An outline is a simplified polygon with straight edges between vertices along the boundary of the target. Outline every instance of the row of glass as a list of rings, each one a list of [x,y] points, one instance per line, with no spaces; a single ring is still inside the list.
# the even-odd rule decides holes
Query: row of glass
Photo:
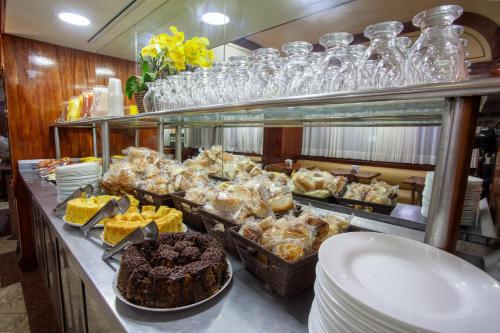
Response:
[[[467,68],[470,64],[465,61],[464,47],[467,41],[460,37],[463,33],[463,27],[452,23],[463,13],[462,7],[454,5],[445,5],[421,12],[413,18],[413,24],[421,28],[421,34],[413,46],[409,37],[397,37],[403,29],[403,24],[395,21],[377,23],[366,28],[363,33],[370,41],[369,46],[359,45],[349,45],[353,40],[353,35],[346,32],[334,32],[321,36],[319,43],[325,48],[325,52],[312,52],[313,47],[311,43],[300,41],[291,42],[282,46],[287,57],[280,57],[279,50],[272,48],[261,48],[252,52],[252,57],[238,56],[229,58],[228,62],[217,63],[211,68],[197,68],[194,72],[184,72],[150,84],[144,103],[147,112],[177,108],[247,101],[297,95],[349,91],[364,89],[395,87],[432,83],[461,81],[469,78]]]

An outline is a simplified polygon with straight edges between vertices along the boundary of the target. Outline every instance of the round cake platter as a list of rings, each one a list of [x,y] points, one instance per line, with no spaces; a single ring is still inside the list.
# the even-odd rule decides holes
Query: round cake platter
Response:
[[[67,224],[71,226],[80,228],[84,225],[82,224],[81,224],[70,222],[66,220],[66,216],[64,214],[63,219],[63,221]],[[94,228],[102,228],[105,226],[102,224],[98,224],[93,227]]]
[[[216,293],[209,297],[199,302],[180,307],[170,308],[154,308],[141,306],[130,302],[123,297],[118,289],[117,284],[118,275],[119,271],[117,271],[113,279],[113,285],[112,283],[113,290],[117,298],[122,302],[134,308],[146,311],[155,312],[171,312],[180,311],[198,306],[214,298],[227,288],[229,284],[232,279],[233,273],[231,263],[227,259],[228,269],[228,279],[223,285]]]
[[[100,237],[102,241],[105,246],[112,247],[116,245],[108,242],[104,239],[104,230],[100,235]],[[187,226],[183,223],[181,232],[186,232],[188,230]]]

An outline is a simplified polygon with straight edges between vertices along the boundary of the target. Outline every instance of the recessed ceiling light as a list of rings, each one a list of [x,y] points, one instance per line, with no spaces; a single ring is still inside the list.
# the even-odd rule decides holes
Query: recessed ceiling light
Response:
[[[77,14],[66,12],[62,12],[57,14],[59,18],[60,19],[65,22],[71,24],[81,26],[85,26],[90,24],[90,20],[83,16]]]
[[[226,24],[230,21],[229,17],[221,13],[215,12],[209,12],[204,14],[203,14],[201,18],[203,22],[213,25],[222,25]]]

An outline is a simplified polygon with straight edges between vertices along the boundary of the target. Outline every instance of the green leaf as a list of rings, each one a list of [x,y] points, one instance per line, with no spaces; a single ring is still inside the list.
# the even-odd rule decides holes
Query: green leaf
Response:
[[[129,77],[126,82],[125,91],[128,98],[131,99],[133,95],[136,92],[143,91],[146,89],[142,89],[141,85],[145,85],[139,81],[143,81],[141,79],[134,75]]]
[[[152,82],[156,80],[156,73],[146,72],[145,72],[143,76],[143,82]]]

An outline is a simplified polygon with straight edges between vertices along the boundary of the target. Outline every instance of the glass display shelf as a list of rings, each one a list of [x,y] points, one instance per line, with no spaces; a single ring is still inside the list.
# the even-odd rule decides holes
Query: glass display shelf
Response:
[[[134,128],[155,127],[161,122],[166,126],[184,126],[188,127],[215,126],[315,126],[329,122],[326,126],[352,126],[357,123],[361,126],[414,126],[439,125],[443,111],[447,109],[453,97],[480,96],[500,93],[500,78],[475,78],[464,82],[435,84],[397,88],[323,94],[276,98],[267,100],[174,109],[121,117],[94,118],[70,122],[54,123],[53,127],[91,127],[106,121],[113,127],[130,127]]]

